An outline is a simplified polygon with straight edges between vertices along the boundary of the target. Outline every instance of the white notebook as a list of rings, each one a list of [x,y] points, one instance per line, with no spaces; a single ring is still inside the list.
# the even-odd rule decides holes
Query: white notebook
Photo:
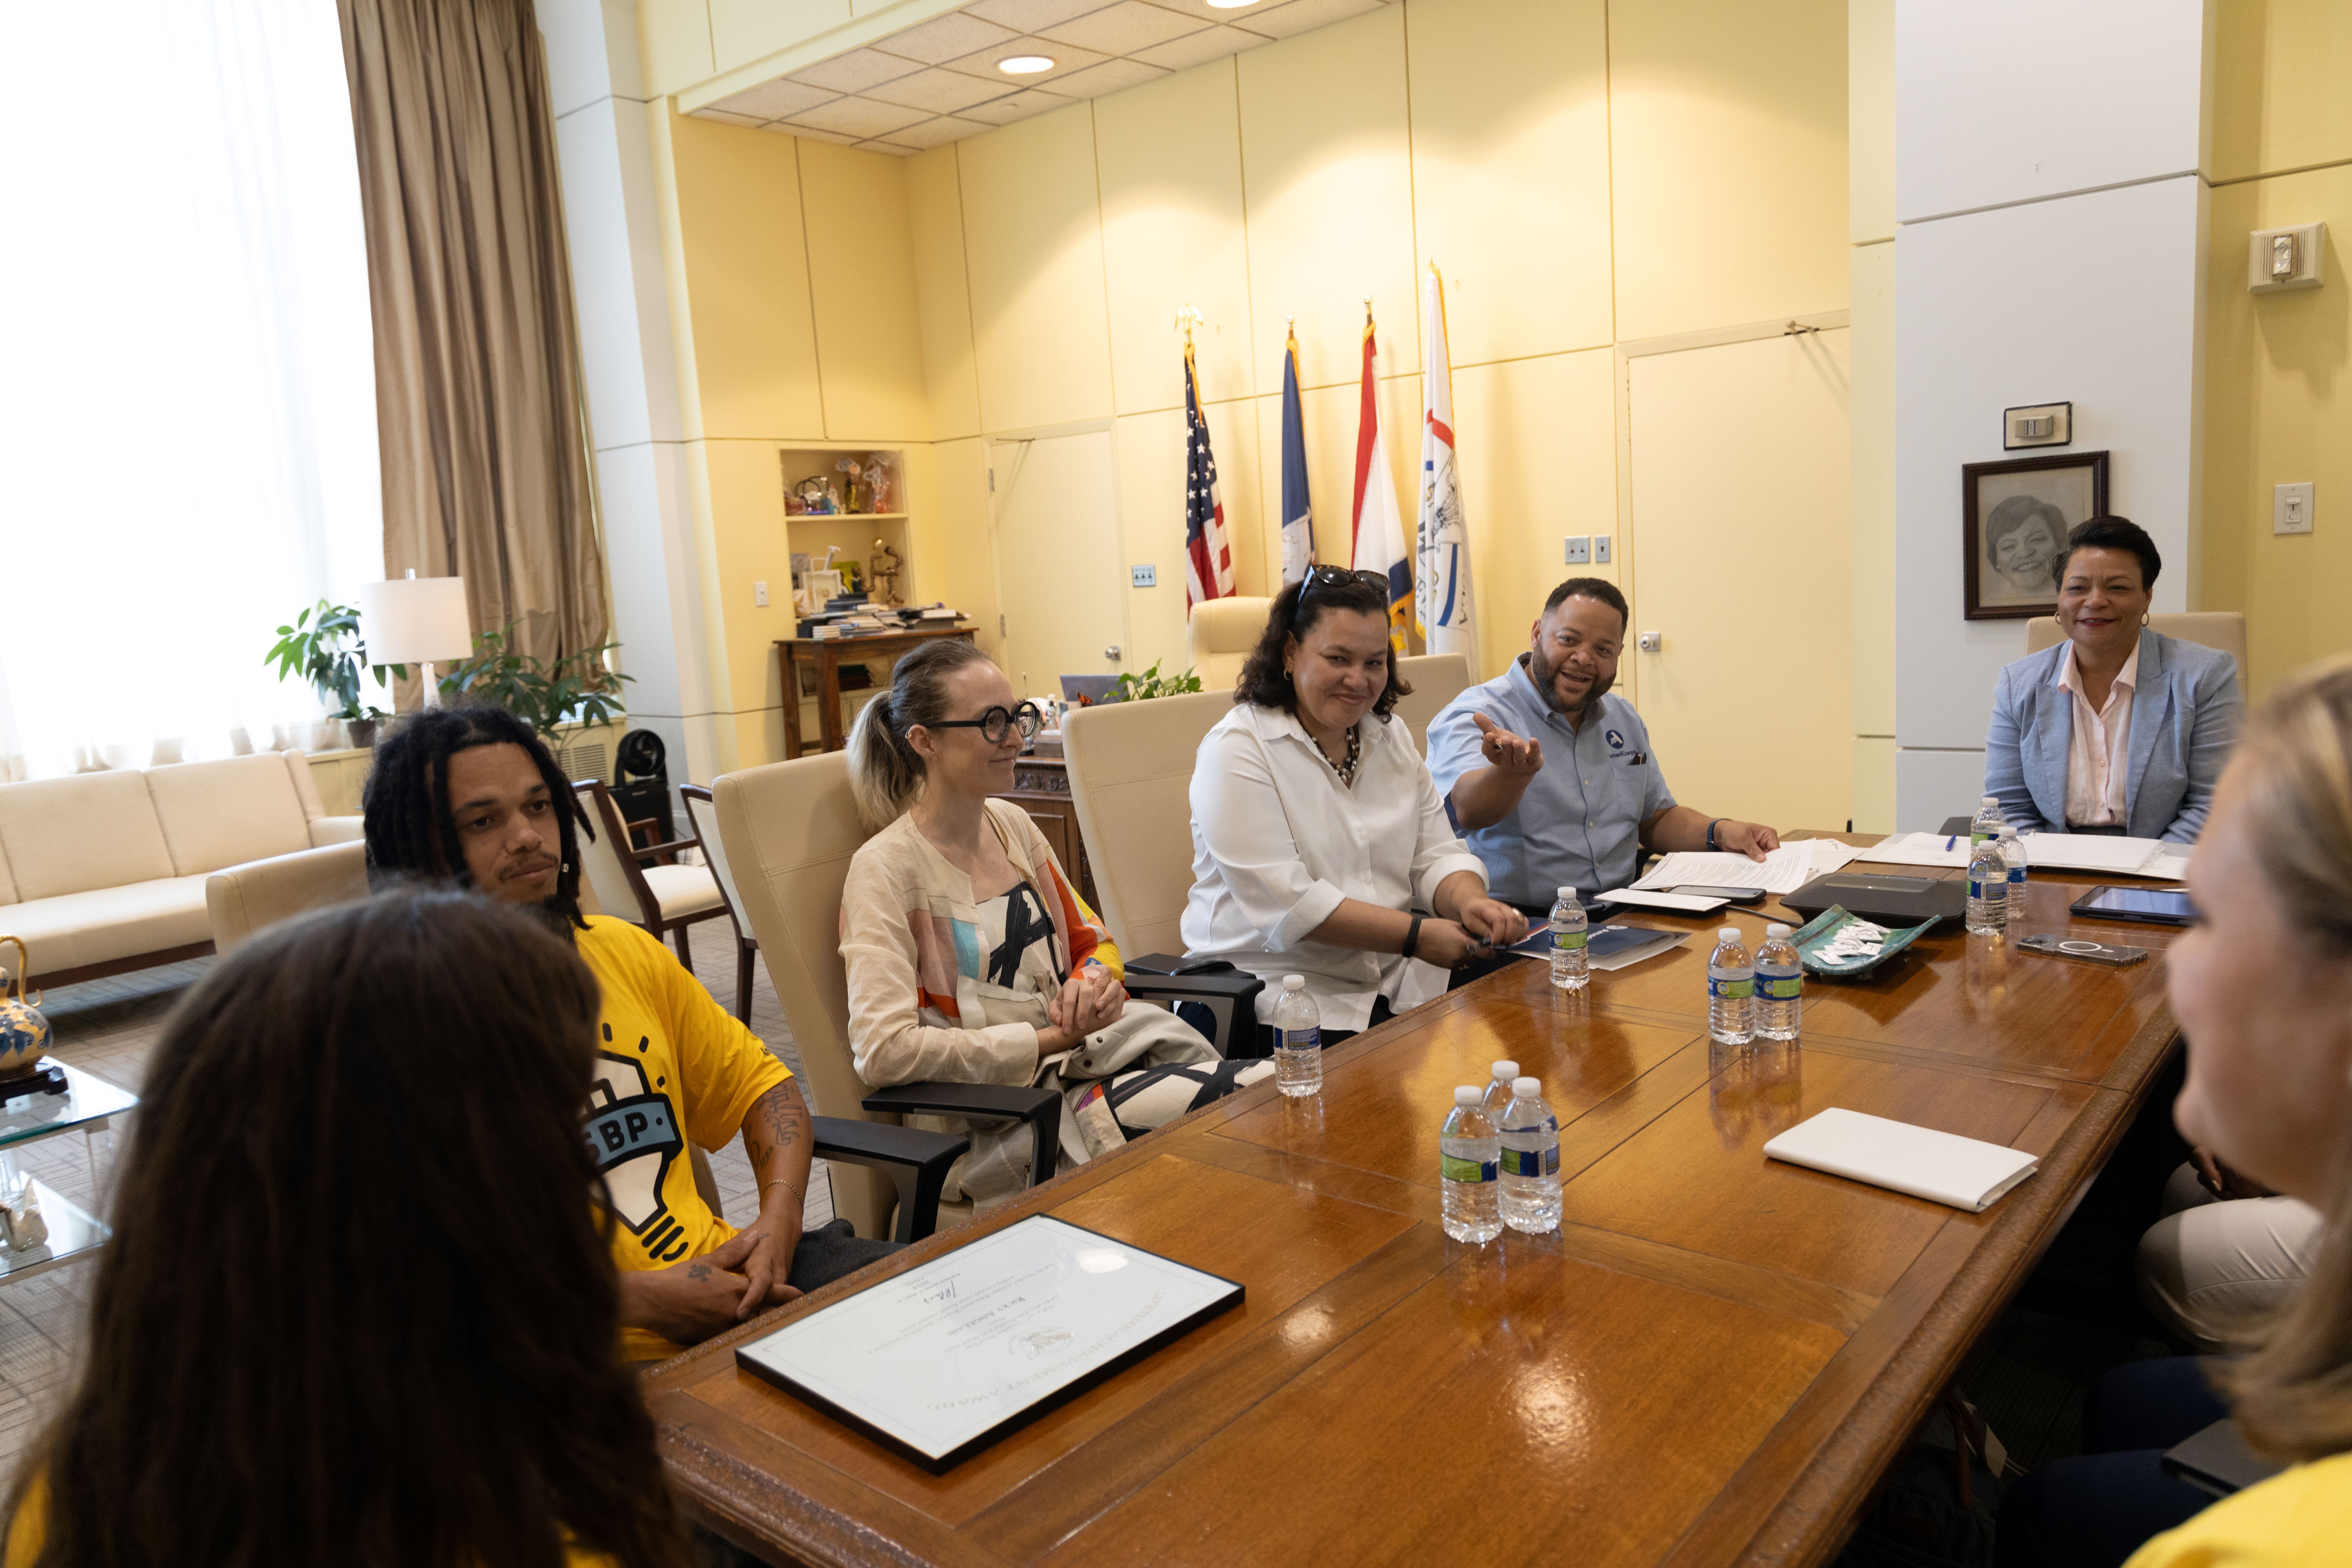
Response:
[[[2035,1171],[2039,1158],[2007,1147],[1833,1107],[1821,1112],[1766,1142],[1763,1152],[1770,1157],[1975,1212],[1981,1212]]]

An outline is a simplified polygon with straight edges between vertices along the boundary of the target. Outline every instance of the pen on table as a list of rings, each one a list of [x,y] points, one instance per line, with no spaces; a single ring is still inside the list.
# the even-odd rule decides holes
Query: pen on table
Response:
[[[1943,848],[1948,852],[1955,847],[1957,841],[1957,836],[1949,836]]]

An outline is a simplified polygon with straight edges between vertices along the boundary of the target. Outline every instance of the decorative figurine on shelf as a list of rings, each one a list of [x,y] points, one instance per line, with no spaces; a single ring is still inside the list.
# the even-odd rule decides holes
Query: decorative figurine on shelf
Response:
[[[887,454],[875,453],[867,456],[866,466],[867,487],[867,510],[874,513],[891,513],[900,510],[896,477]]]
[[[845,594],[851,596],[858,595],[862,592],[859,581],[859,568],[853,560],[841,563],[838,570],[843,581]]]
[[[786,516],[803,516],[807,510],[807,504],[803,499],[793,489],[788,489],[784,496]]]
[[[27,997],[26,982],[29,973],[29,952],[22,940],[12,935],[0,935],[0,945],[15,948],[16,964],[6,987],[0,987],[0,1086],[35,1075],[51,1037],[50,1025],[37,1006],[41,995],[37,991]],[[5,1092],[21,1094],[26,1089],[9,1089]]]
[[[901,603],[896,588],[902,570],[902,559],[883,539],[877,537],[873,542],[876,552],[869,560],[868,570],[871,597],[878,603],[896,605]]]
[[[830,480],[819,474],[800,481],[795,489],[803,502],[805,515],[834,515],[842,510]]]
[[[844,457],[835,465],[836,470],[845,475],[844,489],[846,499],[845,510],[851,514],[871,510],[862,493],[861,478],[864,467],[855,457]]]

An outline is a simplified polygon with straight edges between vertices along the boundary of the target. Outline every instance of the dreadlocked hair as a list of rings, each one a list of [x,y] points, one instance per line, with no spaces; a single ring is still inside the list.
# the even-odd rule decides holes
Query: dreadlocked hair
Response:
[[[363,827],[371,887],[378,890],[423,879],[471,887],[473,879],[462,854],[446,790],[448,762],[456,753],[479,746],[512,743],[527,752],[550,792],[560,830],[560,866],[556,889],[545,905],[560,930],[587,929],[579,899],[581,865],[577,837],[583,829],[594,837],[569,782],[538,732],[509,711],[491,703],[420,709],[398,719],[378,738],[362,798]]]

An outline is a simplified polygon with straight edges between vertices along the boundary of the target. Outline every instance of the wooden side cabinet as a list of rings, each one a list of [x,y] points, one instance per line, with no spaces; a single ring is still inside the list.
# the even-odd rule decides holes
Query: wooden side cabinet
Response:
[[[1021,805],[1045,837],[1081,897],[1099,917],[1101,910],[1071,795],[1064,759],[1024,756],[1015,762],[1014,787],[1001,797]]]

